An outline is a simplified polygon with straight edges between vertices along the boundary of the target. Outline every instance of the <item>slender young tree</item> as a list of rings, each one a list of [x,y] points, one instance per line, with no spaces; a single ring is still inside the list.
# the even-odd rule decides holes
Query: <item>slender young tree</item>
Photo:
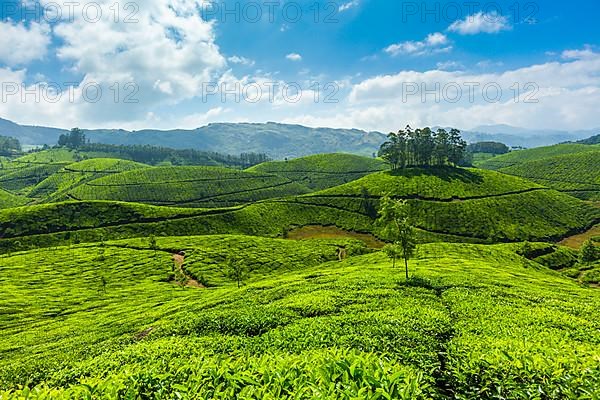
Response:
[[[379,215],[380,215],[376,223],[382,227],[382,233],[385,239],[389,240],[393,244],[385,252],[393,259],[394,266],[396,257],[400,256],[404,259],[406,279],[409,280],[408,263],[409,259],[413,256],[416,246],[415,234],[414,229],[410,223],[408,213],[406,201],[401,201],[393,200],[389,195],[385,195],[381,200]]]
[[[235,258],[231,256],[227,260],[227,265],[225,273],[227,277],[237,282],[237,287],[240,288],[245,278],[246,273],[246,269],[240,261],[241,260]]]

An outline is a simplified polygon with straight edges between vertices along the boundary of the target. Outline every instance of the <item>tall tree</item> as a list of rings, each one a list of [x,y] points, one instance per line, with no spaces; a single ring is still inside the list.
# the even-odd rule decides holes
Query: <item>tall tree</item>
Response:
[[[434,135],[434,144],[435,142],[434,155],[435,161],[437,165],[445,165],[448,159],[448,155],[450,154],[451,146],[449,133],[444,129],[438,129]]]
[[[393,247],[386,248],[386,253],[394,258],[394,266],[396,256],[400,256],[404,259],[406,280],[409,278],[408,261],[414,254],[416,247],[415,231],[410,223],[406,201],[393,200],[389,195],[385,195],[381,200],[378,222],[376,223],[382,227],[382,234],[384,238],[391,242]]]
[[[449,138],[451,146],[450,151],[448,158],[449,162],[455,165],[457,165],[463,160],[467,146],[467,143],[462,138],[459,130],[455,129],[451,129]]]

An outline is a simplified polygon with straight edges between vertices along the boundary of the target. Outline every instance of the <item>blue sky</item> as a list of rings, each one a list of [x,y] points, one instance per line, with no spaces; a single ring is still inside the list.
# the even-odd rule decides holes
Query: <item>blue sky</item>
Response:
[[[191,128],[217,121],[274,121],[383,131],[406,125],[450,125],[465,129],[488,124],[505,124],[534,128],[580,129],[600,127],[600,117],[596,111],[600,100],[600,30],[597,21],[600,5],[591,1],[527,1],[463,2],[356,0],[325,1],[223,0],[210,3],[195,0],[95,1],[82,0],[78,3],[44,0],[2,0],[0,11],[0,116],[17,122],[61,127]]]

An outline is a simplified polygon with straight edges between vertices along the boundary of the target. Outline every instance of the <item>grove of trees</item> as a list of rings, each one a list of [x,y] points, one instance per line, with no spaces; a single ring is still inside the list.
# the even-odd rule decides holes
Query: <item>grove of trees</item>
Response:
[[[175,165],[220,165],[243,168],[247,168],[271,160],[266,154],[258,153],[243,153],[239,155],[231,155],[214,152],[202,151],[191,149],[175,149],[146,145],[114,145],[98,143],[90,143],[82,129],[74,128],[69,133],[60,135],[58,142],[58,146],[86,152],[105,153],[113,157],[126,159],[151,165],[156,165],[165,162]]]
[[[451,129],[449,132],[444,129],[439,129],[434,132],[429,128],[413,129],[408,125],[404,130],[401,130],[396,133],[393,132],[388,135],[388,139],[380,148],[378,155],[389,163],[392,169],[395,170],[411,167],[431,166],[454,165],[459,165],[465,159],[467,144],[462,138],[458,129]]]
[[[9,156],[13,154],[21,151],[21,145],[18,139],[12,137],[0,136],[0,155]]]
[[[86,144],[86,135],[81,129],[77,128],[73,128],[70,132],[66,134],[62,134],[59,136],[58,145],[62,147],[62,146],[74,149],[78,149]]]
[[[510,148],[506,145],[502,143],[490,141],[485,142],[480,142],[469,144],[467,147],[467,151],[473,153],[485,153],[498,155],[505,154],[510,152]]]

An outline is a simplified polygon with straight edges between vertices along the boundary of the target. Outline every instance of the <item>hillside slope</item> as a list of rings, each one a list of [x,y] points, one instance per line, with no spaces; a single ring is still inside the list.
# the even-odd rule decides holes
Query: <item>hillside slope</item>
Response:
[[[309,190],[301,185],[285,178],[273,175],[249,172],[217,167],[155,167],[115,174],[87,182],[66,193],[70,198],[78,200],[105,200],[135,202],[158,205],[166,205],[192,207],[213,207],[237,205],[264,199],[307,193]]]
[[[298,202],[334,206],[363,212],[375,217],[379,198],[387,193],[395,198],[408,200],[411,218],[416,226],[424,231],[493,241],[516,240],[555,239],[574,231],[581,230],[592,225],[600,216],[600,210],[569,196],[520,178],[486,170],[449,168],[417,168],[396,172],[383,172],[372,174],[350,183],[297,198]]]
[[[28,203],[28,199],[21,196],[16,195],[3,189],[0,189],[0,209],[7,208],[22,206]]]
[[[140,241],[124,241],[29,252],[0,257],[3,268],[3,289],[0,293],[0,398],[145,398],[150,392],[166,398],[221,398],[284,399],[307,398],[483,399],[539,397],[558,398],[593,398],[600,395],[598,360],[600,291],[584,287],[516,254],[516,245],[487,246],[439,244],[420,246],[410,268],[415,277],[405,282],[381,252],[333,262],[336,247],[345,243],[271,241],[240,237],[191,237],[187,238],[158,238],[156,251]],[[214,269],[204,270],[206,280],[218,283],[216,288],[182,287],[172,278],[177,271],[170,252],[186,248],[194,266],[226,261],[229,247],[254,271],[242,289]],[[280,265],[272,271],[260,266],[261,251],[269,250]],[[20,385],[36,388],[31,393]]]
[[[281,176],[304,185],[313,190],[319,190],[332,187],[358,179],[371,173],[380,171],[386,168],[386,164],[384,161],[377,159],[348,154],[335,153],[333,154],[323,154],[310,156],[294,159],[287,161],[276,161],[260,164],[249,169],[251,171],[272,174]]]
[[[494,157],[479,164],[479,168],[494,170],[510,167],[526,162],[540,160],[547,158],[563,155],[581,153],[600,150],[600,145],[590,145],[571,143],[565,143],[552,146],[540,147],[524,150],[520,150]]]
[[[98,178],[136,169],[147,168],[147,165],[125,160],[101,158],[82,161],[77,163],[69,164],[34,187],[29,194],[30,197],[37,197],[47,201],[68,200],[66,193],[73,190],[77,187]]]
[[[526,178],[530,180],[565,193],[587,200],[600,200],[600,147],[596,147],[597,150],[551,157],[540,160],[531,161],[520,163],[514,166],[500,169],[501,172]]]
[[[394,175],[387,172],[375,173],[341,186],[310,194],[276,199],[269,199],[236,207],[207,209],[156,207],[135,203],[98,202],[94,201],[60,203],[0,211],[0,229],[6,233],[4,239],[0,239],[0,252],[58,245],[69,241],[84,242],[135,237],[160,236],[176,236],[231,233],[267,236],[283,236],[298,227],[317,226],[334,226],[346,231],[379,234],[380,228],[374,224],[381,194],[391,192],[397,199],[407,199],[421,242],[442,241],[488,243],[511,241],[555,241],[585,230],[600,221],[600,209],[573,197],[519,178],[490,171],[465,169],[419,170]]]

